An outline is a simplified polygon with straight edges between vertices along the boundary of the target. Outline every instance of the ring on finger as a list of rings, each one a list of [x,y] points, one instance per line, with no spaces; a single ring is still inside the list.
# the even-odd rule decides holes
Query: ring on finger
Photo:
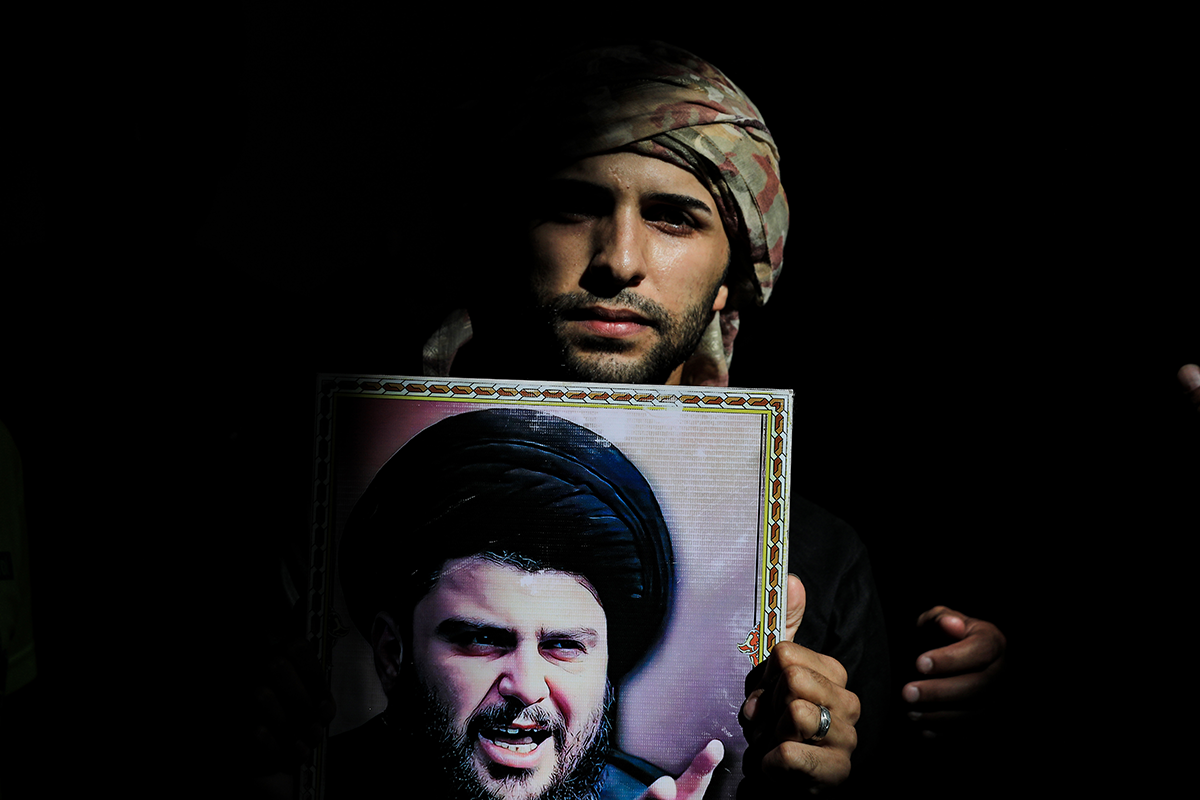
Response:
[[[820,742],[828,733],[830,729],[832,721],[831,713],[827,707],[820,705],[818,707],[820,714],[820,719],[817,731],[809,740],[811,742]]]

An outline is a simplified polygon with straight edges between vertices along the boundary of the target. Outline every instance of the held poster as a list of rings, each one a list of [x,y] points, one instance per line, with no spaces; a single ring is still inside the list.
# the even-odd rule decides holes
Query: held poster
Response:
[[[719,739],[726,750],[706,797],[734,798],[745,745],[737,719],[746,673],[769,653],[784,627],[792,396],[788,391],[460,380],[358,375],[322,375],[318,380],[309,622],[339,710],[324,742],[301,772],[301,798],[338,798],[340,787],[370,785],[373,780],[437,782],[440,739],[456,742],[458,757],[499,778],[522,779],[588,745],[595,752],[602,717],[609,755],[602,773],[609,780],[682,773],[710,740]],[[549,713],[486,717],[479,712],[504,704],[545,706]],[[416,766],[408,760],[424,746],[431,754]],[[565,575],[572,580],[551,585],[537,582]]]

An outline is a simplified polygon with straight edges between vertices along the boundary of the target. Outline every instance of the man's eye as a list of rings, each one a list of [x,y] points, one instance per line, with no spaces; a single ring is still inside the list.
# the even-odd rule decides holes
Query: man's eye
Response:
[[[504,636],[490,631],[475,631],[477,632],[464,633],[452,641],[455,646],[466,653],[477,655],[490,654],[508,649],[511,645]]]
[[[602,216],[611,210],[612,202],[608,195],[592,186],[570,182],[553,183],[546,188],[536,202],[534,213],[536,219],[564,222],[576,222]]]
[[[672,229],[683,231],[695,230],[696,222],[692,215],[685,210],[672,206],[655,206],[643,211],[644,218],[651,222],[661,223]]]
[[[574,660],[582,657],[587,654],[587,649],[582,643],[572,640],[550,640],[542,643],[541,648],[547,655],[560,660]]]

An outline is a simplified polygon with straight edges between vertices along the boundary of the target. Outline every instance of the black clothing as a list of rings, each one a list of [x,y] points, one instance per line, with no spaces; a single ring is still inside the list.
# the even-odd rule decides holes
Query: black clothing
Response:
[[[848,689],[858,696],[862,711],[856,727],[858,742],[853,758],[856,773],[869,764],[889,706],[890,662],[885,623],[866,549],[853,529],[845,522],[801,497],[792,495],[789,533],[789,570],[800,578],[806,588],[806,610],[794,641],[817,652],[837,659],[848,672]]]

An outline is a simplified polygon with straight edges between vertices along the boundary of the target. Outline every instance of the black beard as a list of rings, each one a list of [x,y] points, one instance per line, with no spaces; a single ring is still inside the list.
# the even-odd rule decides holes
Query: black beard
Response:
[[[507,725],[523,712],[524,707],[514,701],[478,712],[469,720],[465,731],[456,731],[448,710],[433,690],[413,678],[411,684],[414,701],[402,715],[408,719],[401,721],[396,714],[388,714],[389,726],[403,726],[417,731],[412,739],[418,757],[413,763],[433,766],[440,771],[445,788],[436,795],[454,800],[507,800],[508,795],[490,791],[481,781],[475,770],[472,753],[480,729]],[[566,730],[543,711],[538,722],[551,728],[561,769],[542,793],[531,800],[598,800],[611,743],[613,694],[609,685],[592,735],[588,741],[569,746],[566,742]],[[492,765],[491,777],[519,790],[527,775],[526,771]],[[425,720],[425,726],[414,725],[412,720]],[[410,675],[416,670],[408,669]]]
[[[600,297],[584,291],[561,295],[539,307],[561,352],[561,366],[568,380],[616,383],[645,384],[662,384],[668,380],[672,372],[695,352],[713,316],[713,303],[721,286],[718,282],[709,295],[678,317],[672,317],[664,307],[627,289],[612,297]],[[569,335],[565,329],[565,322],[572,318],[573,312],[595,305],[602,305],[607,307],[632,309],[646,319],[658,338],[650,349],[639,361],[628,363],[616,357],[630,348],[626,342],[603,337]]]

